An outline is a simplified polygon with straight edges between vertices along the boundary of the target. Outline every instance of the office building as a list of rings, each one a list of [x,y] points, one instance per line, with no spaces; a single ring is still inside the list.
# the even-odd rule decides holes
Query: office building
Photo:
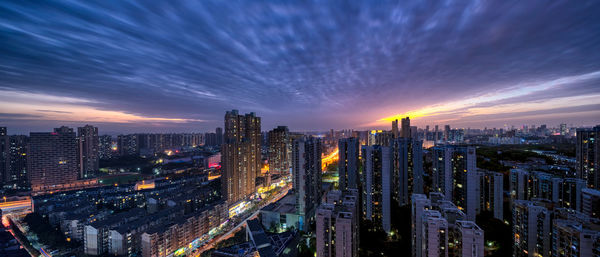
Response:
[[[588,188],[581,189],[581,201],[582,203],[581,208],[581,212],[589,216],[589,217],[596,218],[600,219],[600,190]]]
[[[322,188],[321,143],[321,139],[313,137],[303,138],[294,140],[292,144],[292,163],[293,187],[296,198],[296,209],[299,214],[309,218],[314,217],[314,210],[320,205],[322,196]]]
[[[480,202],[480,211],[487,211],[492,213],[494,218],[501,220],[503,220],[503,174],[497,172],[485,171],[483,172],[478,172],[480,193],[479,204]]]
[[[600,142],[599,144],[600,137],[600,125],[593,128],[582,128],[576,130],[576,159],[577,161],[576,170],[578,178],[586,180],[589,188],[600,188]]]
[[[360,149],[359,146],[360,144],[358,138],[352,137],[350,138],[346,138],[338,140],[338,158],[339,188],[342,190],[346,190],[352,188],[358,189],[359,173],[358,169],[359,163],[359,153]]]
[[[514,242],[513,249],[513,256],[527,256],[531,257],[538,256],[550,256],[551,244],[550,236],[551,234],[551,212],[545,207],[534,202],[525,200],[515,200],[513,204],[513,220],[512,224],[513,228],[513,237]]]
[[[241,200],[244,199],[255,192],[255,178],[260,174],[261,162],[261,118],[252,113],[243,115],[239,115],[237,110],[226,111],[225,118],[225,125],[224,142],[221,149],[222,157],[222,189],[223,197],[227,199],[228,204],[232,205]]]
[[[362,209],[364,218],[371,221],[376,228],[390,233],[391,227],[391,198],[392,182],[393,158],[391,148],[377,145],[372,146],[362,146],[363,175],[361,179],[362,183]]]
[[[79,165],[79,178],[85,178],[95,175],[93,174],[99,170],[99,145],[98,128],[90,125],[87,125],[83,127],[78,127],[78,133],[77,137],[79,145],[78,149]]]
[[[423,164],[422,141],[411,138],[399,138],[393,141],[393,156],[394,160],[393,173],[393,187],[394,197],[400,205],[405,205],[409,203],[410,195],[414,193],[418,194],[423,193]]]
[[[77,152],[77,142],[76,135],[72,128],[64,127],[54,129],[54,132],[34,132],[30,133],[29,151],[28,158],[28,173],[32,191],[44,190],[56,187],[58,185],[63,185],[72,183],[76,181],[79,174]]]
[[[278,127],[268,132],[268,158],[269,170],[270,174],[288,174],[290,170],[291,147],[291,143],[289,135],[289,129],[285,126],[278,126]]]
[[[453,152],[452,165],[453,163],[453,197],[452,201],[461,209],[464,211],[467,216],[467,220],[475,221],[475,217],[479,210],[479,200],[476,164],[476,156],[475,147],[454,147]]]

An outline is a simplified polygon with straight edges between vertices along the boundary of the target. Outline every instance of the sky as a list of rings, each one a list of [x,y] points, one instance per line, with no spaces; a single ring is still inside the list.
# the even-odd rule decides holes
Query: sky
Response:
[[[221,1],[0,1],[0,126],[7,126],[10,134],[50,130],[61,125],[78,126],[89,124],[98,126],[101,133],[148,132],[187,132],[210,131],[222,125],[225,111],[235,109],[243,113],[254,112],[261,117],[263,131],[285,124],[295,131],[338,129],[390,128],[392,119],[408,116],[417,126],[449,124],[453,127],[493,127],[568,123],[577,126],[592,126],[600,122],[600,1]]]

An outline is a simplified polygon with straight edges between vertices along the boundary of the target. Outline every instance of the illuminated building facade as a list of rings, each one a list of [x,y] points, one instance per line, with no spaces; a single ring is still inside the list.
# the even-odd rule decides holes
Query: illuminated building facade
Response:
[[[285,126],[278,126],[278,127],[268,132],[268,142],[269,146],[268,151],[268,158],[269,170],[270,174],[288,174],[290,170],[291,147],[291,143],[289,135],[289,129]]]
[[[363,175],[361,179],[362,183],[362,209],[364,219],[372,221],[375,229],[390,232],[391,228],[391,205],[392,183],[393,157],[391,148],[374,144],[373,146],[362,146]]]
[[[321,153],[322,149],[321,143],[321,139],[313,137],[301,138],[293,141],[292,150],[292,163],[293,185],[294,192],[296,199],[296,209],[297,213],[308,218],[312,217],[316,208],[320,205],[322,196],[322,176]]]
[[[492,213],[494,218],[501,220],[503,220],[503,174],[497,172],[486,171],[482,172],[478,172],[479,183],[480,191],[479,199],[480,207],[480,211],[488,211]]]
[[[581,212],[593,218],[599,218],[600,220],[600,190],[588,188],[586,188],[582,190],[582,205]]]
[[[228,204],[232,205],[241,200],[244,199],[255,192],[255,179],[260,172],[261,162],[261,118],[252,113],[240,115],[237,110],[226,111],[225,118],[225,125],[224,142],[222,146],[222,189],[223,195],[227,200]]]
[[[99,170],[99,145],[98,128],[90,125],[87,125],[83,127],[78,127],[78,141],[79,145],[78,149],[80,178],[86,178],[93,174]]]
[[[551,232],[551,212],[546,207],[538,205],[534,202],[525,200],[515,200],[513,206],[513,220],[512,224],[513,228],[513,237],[514,242],[513,247],[513,256],[523,257],[527,256],[531,257],[536,256],[550,256],[550,246],[551,242],[550,238]]]
[[[339,189],[346,190],[352,188],[358,188],[359,172],[358,173],[359,157],[359,151],[360,151],[358,138],[352,137],[350,138],[346,138],[338,140],[338,160],[339,182]]]
[[[316,244],[317,256],[324,256],[353,257],[358,256],[358,213],[358,192],[355,188],[351,190],[342,192],[338,191],[329,191],[327,198],[327,202],[322,204],[316,211],[316,236],[317,242]]]
[[[576,169],[578,178],[586,180],[589,188],[600,188],[600,142],[599,144],[600,136],[600,125],[593,128],[584,128],[576,130],[577,139],[576,140],[576,152],[577,164]]]
[[[409,204],[410,195],[414,193],[423,193],[423,164],[422,141],[416,140],[412,138],[398,138],[393,141],[392,147],[394,163],[393,168],[393,188],[394,196],[400,205],[404,205]]]
[[[6,177],[6,183],[11,185],[14,189],[15,188],[25,189],[29,187],[27,169],[27,158],[28,146],[29,138],[24,135],[14,135],[9,137],[9,158],[8,177]]]
[[[9,181],[9,161],[10,163],[9,154],[9,137],[7,133],[7,128],[5,127],[0,127],[0,183],[4,183]]]
[[[102,159],[109,159],[116,155],[117,146],[116,145],[114,141],[113,143],[113,139],[112,136],[108,135],[101,135],[103,136],[99,136],[99,158]],[[113,149],[113,144],[115,144],[114,147]]]
[[[29,151],[28,158],[28,168],[29,180],[31,184],[32,191],[37,191],[51,188],[57,185],[74,183],[78,177],[77,139],[76,135],[72,128],[64,127],[54,129],[54,132],[34,132],[30,133]]]

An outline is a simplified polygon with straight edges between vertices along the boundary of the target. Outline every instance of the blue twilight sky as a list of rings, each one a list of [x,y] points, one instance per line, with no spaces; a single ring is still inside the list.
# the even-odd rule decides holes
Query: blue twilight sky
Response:
[[[222,125],[225,110],[253,111],[263,118],[263,130],[286,124],[294,130],[388,127],[394,115],[410,115],[416,125],[450,124],[454,127],[471,127],[569,123],[577,126],[600,124],[600,1],[419,1],[0,1],[0,126],[9,126],[9,133],[26,133],[32,130],[45,131],[63,124],[76,126],[88,123],[99,126],[102,132],[206,131]]]

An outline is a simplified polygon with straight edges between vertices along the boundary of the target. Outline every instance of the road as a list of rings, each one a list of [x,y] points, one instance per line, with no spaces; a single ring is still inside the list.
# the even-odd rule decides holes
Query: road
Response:
[[[279,200],[285,196],[291,188],[291,184],[279,190],[281,191],[274,197],[268,201],[263,203],[260,203],[256,211],[246,218],[241,222],[231,229],[224,234],[212,240],[203,246],[192,253],[192,256],[200,256],[203,252],[211,249],[218,243],[229,238],[236,233],[245,225],[247,220],[250,220],[256,218],[260,212],[260,208],[261,209],[269,204],[270,204]]]

